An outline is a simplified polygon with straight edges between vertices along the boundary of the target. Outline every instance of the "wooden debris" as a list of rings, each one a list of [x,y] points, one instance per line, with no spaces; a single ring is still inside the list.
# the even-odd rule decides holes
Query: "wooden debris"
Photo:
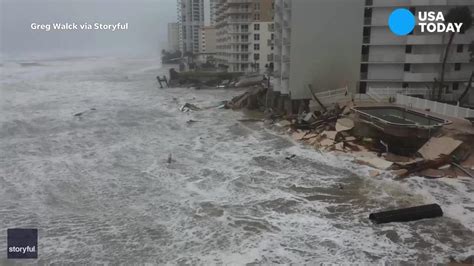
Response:
[[[401,178],[404,178],[410,175],[410,174],[422,171],[426,169],[436,169],[439,167],[452,162],[452,158],[451,156],[441,155],[442,156],[438,158],[433,160],[424,160],[419,162],[414,165],[409,167],[410,168],[404,168],[407,170],[406,173],[402,174],[397,177]]]
[[[443,170],[433,169],[426,169],[419,172],[420,176],[422,176],[428,178],[441,178],[446,176],[445,172]]]

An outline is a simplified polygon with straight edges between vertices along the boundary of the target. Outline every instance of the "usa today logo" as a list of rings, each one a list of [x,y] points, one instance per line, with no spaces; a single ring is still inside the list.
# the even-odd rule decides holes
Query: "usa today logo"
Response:
[[[422,12],[418,12],[418,26],[420,26],[420,30],[423,34],[424,32],[435,33],[440,33],[453,32],[460,33],[463,23],[445,23],[444,16],[442,12],[427,11]],[[400,8],[393,11],[389,17],[388,24],[391,31],[395,34],[399,36],[403,36],[408,34],[412,32],[417,24],[415,16],[410,10],[404,8]]]

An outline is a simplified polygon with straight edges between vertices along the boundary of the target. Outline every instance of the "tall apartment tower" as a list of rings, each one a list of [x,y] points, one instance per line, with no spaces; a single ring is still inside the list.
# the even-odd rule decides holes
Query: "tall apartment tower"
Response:
[[[273,0],[216,0],[215,10],[216,18],[215,26],[217,31],[217,59],[221,66],[225,66],[229,72],[265,72],[267,68],[273,66],[273,16],[274,12]]]
[[[204,26],[205,15],[204,14],[204,0],[177,0],[178,15],[179,35],[179,48],[183,53],[188,52],[199,53],[200,32],[200,28]]]
[[[167,41],[168,41],[167,49],[170,51],[175,51],[179,50],[179,35],[178,31],[179,31],[178,23],[168,23],[168,37]]]
[[[217,0],[209,0],[210,17],[210,26],[215,26],[216,16],[216,6]]]
[[[388,18],[394,9],[402,7],[408,8],[415,16],[420,11],[441,11],[446,15],[451,8],[458,6],[468,6],[474,15],[474,0],[441,0],[433,1],[411,0],[366,0],[365,4],[362,48],[359,91],[363,93],[369,88],[422,88],[431,87],[435,78],[439,80],[442,62],[450,33],[422,33],[419,27],[415,27],[414,31],[406,36],[395,36],[388,27]],[[471,73],[474,69],[474,63],[470,62],[470,57],[468,49],[470,43],[474,42],[474,25],[468,31],[456,34],[448,56],[445,78],[448,87],[443,96],[449,100],[450,96],[462,91],[468,80]]]

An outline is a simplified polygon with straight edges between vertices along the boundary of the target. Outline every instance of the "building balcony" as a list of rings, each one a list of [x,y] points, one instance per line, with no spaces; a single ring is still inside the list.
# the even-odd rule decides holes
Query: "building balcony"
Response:
[[[407,44],[421,44],[425,45],[432,44],[442,44],[443,42],[443,36],[441,35],[411,35],[407,36]]]
[[[226,14],[244,14],[251,13],[252,11],[251,9],[247,8],[238,8],[232,7],[227,9]]]
[[[240,34],[247,35],[252,34],[247,30],[242,30],[238,31],[229,31],[226,33],[231,34]]]
[[[225,21],[229,24],[250,24],[251,22],[250,18],[246,19],[228,19]]]
[[[249,54],[252,53],[248,50],[229,50],[228,53],[231,54]]]

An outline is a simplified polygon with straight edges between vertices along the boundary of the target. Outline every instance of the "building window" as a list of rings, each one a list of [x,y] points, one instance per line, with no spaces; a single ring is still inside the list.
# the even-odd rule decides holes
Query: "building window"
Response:
[[[255,10],[260,10],[260,4],[259,3],[255,3]]]
[[[274,40],[274,34],[272,32],[271,36],[271,40]]]
[[[458,44],[457,47],[457,53],[462,53],[463,51],[463,45],[462,44]]]
[[[367,82],[360,82],[359,85],[359,93],[366,93],[367,87]]]
[[[256,53],[255,55],[254,53],[254,59],[255,61],[260,60],[260,54]]]
[[[412,52],[412,45],[406,45],[405,49],[405,53],[407,54],[411,54]]]
[[[255,21],[259,21],[260,19],[260,14],[259,13],[255,13],[254,18]]]
[[[260,27],[260,24],[256,23],[258,24],[254,24],[254,29],[255,31],[259,31]]]
[[[273,54],[268,54],[267,57],[267,61],[271,62],[272,60],[273,62]]]
[[[258,44],[254,44],[254,49],[255,51],[259,51],[260,49],[260,45]]]
[[[402,88],[408,88],[409,87],[408,82],[407,84],[406,82],[402,84]]]
[[[373,0],[366,0],[365,3],[366,6],[372,6],[373,4]]]
[[[456,71],[460,71],[461,69],[461,64],[459,63],[455,63],[454,70]]]
[[[254,39],[255,41],[259,41],[260,39],[260,35],[258,34],[254,34]]]
[[[454,82],[452,85],[452,87],[453,91],[457,91],[459,88],[459,83],[458,82]]]
[[[411,64],[404,64],[404,70],[405,72],[409,72],[411,68]]]

